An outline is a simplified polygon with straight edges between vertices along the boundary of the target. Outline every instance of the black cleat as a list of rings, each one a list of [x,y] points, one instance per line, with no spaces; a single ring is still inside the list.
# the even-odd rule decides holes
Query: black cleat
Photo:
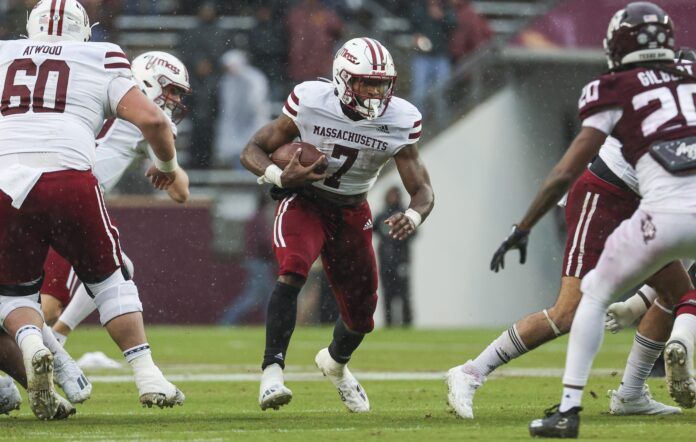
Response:
[[[564,412],[559,411],[560,403],[544,411],[546,418],[536,419],[529,424],[529,429],[531,437],[554,438],[578,438],[580,419],[579,412],[583,409],[580,407],[574,407]]]

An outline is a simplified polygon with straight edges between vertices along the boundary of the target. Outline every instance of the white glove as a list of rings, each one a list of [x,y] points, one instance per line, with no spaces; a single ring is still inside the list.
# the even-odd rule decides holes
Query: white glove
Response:
[[[610,305],[606,313],[605,320],[605,329],[615,334],[624,328],[631,325],[636,319],[631,310],[626,304],[625,302],[617,302]]]

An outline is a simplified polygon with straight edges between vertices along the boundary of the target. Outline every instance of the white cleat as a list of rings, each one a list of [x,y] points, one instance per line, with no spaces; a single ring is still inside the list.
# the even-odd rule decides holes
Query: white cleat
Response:
[[[7,376],[5,377],[0,377],[0,414],[8,414],[12,411],[19,410],[22,400],[20,393],[11,377]]]
[[[166,380],[166,379],[159,369],[155,367],[156,368],[135,373],[135,381],[140,395],[139,400],[143,407],[150,408],[154,406],[161,408],[171,408],[177,405],[182,406],[185,400],[185,395],[173,384]]]
[[[29,406],[36,417],[42,420],[48,420],[53,418],[57,412],[58,404],[54,395],[53,378],[53,354],[45,347],[38,349],[32,356],[24,355],[24,361],[27,377],[27,392],[29,400]]]
[[[451,368],[447,373],[446,378],[446,382],[448,389],[448,402],[450,406],[459,417],[467,419],[473,419],[473,398],[477,389],[485,382],[486,377],[476,374],[474,370],[467,368],[469,361],[462,365]]]
[[[681,341],[673,340],[666,344],[664,355],[665,361],[666,380],[671,397],[680,405],[685,408],[693,408],[696,404],[696,381],[694,377],[693,362],[685,346]]]
[[[74,406],[67,400],[58,394],[59,393],[54,392],[53,394],[56,401],[58,405],[56,412],[52,419],[57,420],[62,420],[66,419],[70,416],[76,414],[76,410]]]
[[[271,408],[277,411],[280,407],[289,403],[292,399],[292,391],[284,385],[283,370],[278,364],[271,364],[264,369],[261,380],[259,396],[259,404],[262,411]]]
[[[682,414],[682,410],[677,407],[667,405],[659,402],[653,399],[647,385],[646,384],[640,397],[633,399],[625,399],[615,390],[609,390],[610,400],[609,408],[610,414],[619,416],[634,415],[663,415]]]
[[[323,348],[317,354],[315,358],[315,363],[325,376],[329,378],[336,387],[342,402],[351,412],[362,413],[370,411],[370,403],[365,391],[349,370],[346,364],[342,364],[336,361],[331,357],[327,348]]]
[[[92,391],[92,385],[74,360],[70,357],[68,353],[63,351],[59,351],[54,354],[54,381],[62,388],[66,395],[68,400],[73,404],[82,403],[89,399]]]

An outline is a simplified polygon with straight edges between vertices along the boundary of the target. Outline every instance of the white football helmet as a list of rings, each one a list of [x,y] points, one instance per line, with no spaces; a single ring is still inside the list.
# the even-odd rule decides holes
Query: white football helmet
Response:
[[[34,7],[27,20],[27,31],[29,39],[47,42],[68,41],[76,41],[85,42],[91,39],[91,29],[88,14],[80,3],[75,0],[40,0]]]
[[[338,98],[344,105],[353,110],[368,120],[374,119],[382,115],[386,109],[393,94],[397,76],[392,56],[386,48],[377,40],[370,38],[354,38],[345,43],[337,52],[333,64],[333,80]],[[365,90],[370,90],[369,95]]]
[[[168,53],[159,51],[150,51],[142,54],[134,59],[131,66],[133,75],[139,86],[146,96],[165,111],[176,125],[185,117],[187,109],[180,100],[172,97],[171,92],[171,87],[176,88],[180,94],[189,94],[191,90],[188,72],[184,64],[176,57]]]

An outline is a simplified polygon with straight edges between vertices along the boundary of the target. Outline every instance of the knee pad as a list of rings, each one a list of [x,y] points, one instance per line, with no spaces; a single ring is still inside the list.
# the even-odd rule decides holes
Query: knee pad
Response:
[[[117,271],[105,280],[99,283],[87,285],[100,314],[100,321],[102,325],[106,325],[110,321],[119,316],[130,313],[143,311],[137,288],[132,281],[126,281],[121,271]]]
[[[38,313],[43,319],[43,314],[39,302],[40,296],[38,292],[34,294],[25,296],[4,296],[0,295],[0,325],[4,325],[4,322],[7,316],[15,310],[19,308],[30,308]]]

